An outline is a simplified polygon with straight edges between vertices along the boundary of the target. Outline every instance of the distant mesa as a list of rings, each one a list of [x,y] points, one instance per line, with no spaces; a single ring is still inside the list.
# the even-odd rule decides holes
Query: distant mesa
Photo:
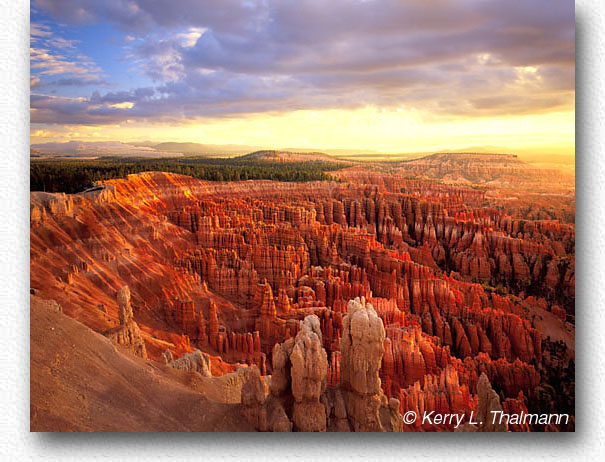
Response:
[[[260,149],[259,147],[233,144],[208,144],[188,142],[163,142],[159,143],[149,142],[143,142],[141,143],[129,143],[135,146],[149,147],[158,151],[162,151],[174,153],[181,153],[185,155],[192,156],[223,157],[232,157],[242,155]]]
[[[61,157],[84,158],[93,158],[106,156],[121,157],[144,157],[151,158],[174,157],[182,157],[183,153],[161,151],[152,147],[144,146],[135,146],[128,144],[114,141],[98,142],[68,141],[70,142],[53,142],[31,145],[30,151],[30,155],[37,157]]]
[[[295,152],[271,150],[261,150],[238,157],[239,160],[276,162],[284,163],[291,162],[307,162],[312,161],[335,162],[342,162],[342,160],[320,152]]]
[[[163,158],[189,156],[225,158],[236,158],[240,160],[253,161],[292,162],[321,161],[334,162],[342,159],[320,152],[310,152],[294,148],[286,150],[262,150],[262,147],[230,144],[226,145],[182,142],[168,142],[156,143],[148,141],[128,143],[113,141],[95,142],[73,141],[66,142],[53,142],[38,144],[31,144],[30,149],[30,156],[40,158],[49,157],[94,158],[107,156],[116,157],[130,157]],[[339,151],[338,156],[345,154]]]
[[[402,166],[420,170],[437,166],[442,167],[442,169],[453,170],[453,169],[469,171],[476,167],[490,166],[496,168],[508,167],[533,169],[531,165],[524,162],[515,154],[493,153],[483,153],[457,152],[453,153],[449,152],[441,152],[432,154],[419,158],[407,161],[402,161]]]
[[[417,160],[429,160],[427,159],[442,161],[475,161],[494,162],[498,163],[509,162],[523,163],[516,154],[503,153],[463,152],[438,152]]]
[[[540,169],[519,159],[517,155],[496,153],[478,153],[463,152],[459,153],[437,153],[409,161],[403,161],[398,164],[402,173],[411,174],[428,178],[440,180],[447,183],[490,184],[508,185],[523,182],[549,181],[561,179],[561,174],[560,170]]]

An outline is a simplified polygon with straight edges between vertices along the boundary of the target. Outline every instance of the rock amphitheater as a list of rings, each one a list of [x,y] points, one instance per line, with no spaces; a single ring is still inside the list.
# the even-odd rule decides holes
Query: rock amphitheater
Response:
[[[71,420],[72,429],[162,430],[162,422],[143,416],[144,408],[131,412],[141,418],[131,424],[125,409],[137,400],[135,391],[110,385],[114,365],[135,376],[149,406],[163,406],[164,424],[183,430],[337,431],[454,431],[449,424],[404,423],[402,416],[408,411],[463,414],[494,408],[510,412],[555,412],[547,406],[573,409],[575,226],[560,220],[527,218],[487,189],[407,179],[400,175],[350,169],[338,172],[341,182],[289,183],[262,181],[215,183],[167,173],[144,173],[106,182],[94,191],[72,195],[31,193],[31,237],[32,334],[39,332],[40,342],[32,353],[32,429],[46,429]],[[43,375],[60,351],[80,343],[52,337],[60,330],[80,336],[106,357],[98,367],[98,385],[80,384],[79,392],[87,398],[86,419],[68,413],[46,395],[52,387]],[[73,348],[72,380],[59,368],[55,379],[62,382],[69,402],[69,380],[77,381],[78,365],[87,370],[94,355]],[[560,431],[574,427],[506,425],[479,429],[497,431]],[[125,395],[121,405],[97,397]],[[168,405],[182,395],[187,407],[182,409]],[[110,420],[113,405],[124,417]],[[194,417],[208,411],[208,419]]]

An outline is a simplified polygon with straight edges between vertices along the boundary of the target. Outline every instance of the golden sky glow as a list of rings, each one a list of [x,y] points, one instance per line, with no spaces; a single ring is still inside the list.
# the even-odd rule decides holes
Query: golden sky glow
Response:
[[[357,110],[306,110],[277,115],[255,115],[182,125],[159,124],[155,125],[143,125],[125,122],[118,125],[43,127],[32,130],[31,143],[72,140],[93,141],[183,141],[210,144],[241,144],[271,148],[364,149],[387,153],[422,152],[464,148],[471,146],[493,146],[547,154],[551,152],[574,155],[574,111],[569,111],[518,116],[472,119],[474,118],[454,118],[445,121],[423,122],[422,118],[405,111],[366,108]]]

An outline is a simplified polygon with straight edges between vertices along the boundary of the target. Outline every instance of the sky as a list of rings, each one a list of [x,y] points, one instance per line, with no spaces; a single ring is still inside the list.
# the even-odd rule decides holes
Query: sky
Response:
[[[574,1],[568,0],[305,0],[32,0],[30,41],[31,143],[81,141],[175,141],[211,144],[240,144],[277,148],[350,149],[397,153],[462,149],[466,147],[489,146],[539,154],[574,154],[575,114]]]

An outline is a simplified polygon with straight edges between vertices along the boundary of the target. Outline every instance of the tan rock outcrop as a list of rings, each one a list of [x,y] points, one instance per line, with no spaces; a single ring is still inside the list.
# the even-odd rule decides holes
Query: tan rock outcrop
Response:
[[[488,378],[483,372],[479,379],[477,386],[478,403],[475,421],[479,423],[475,424],[466,423],[456,429],[456,431],[467,432],[508,432],[506,423],[500,422],[500,418],[494,418],[495,413],[504,412],[498,394],[492,388]]]
[[[316,316],[312,315],[305,318],[295,339],[293,349],[290,355],[291,369],[291,389],[294,402],[292,419],[296,430],[301,431],[326,431],[326,413],[324,405],[320,401],[321,395],[326,391],[327,355],[322,346],[321,335],[319,320]]]
[[[241,391],[241,400],[242,412],[250,424],[260,431],[268,431],[267,412],[265,404],[266,398],[262,381],[258,368],[253,367],[247,381],[243,385]]]
[[[117,296],[118,306],[118,313],[120,325],[117,327],[109,330],[105,334],[108,338],[125,347],[134,354],[144,359],[148,358],[145,343],[143,339],[138,325],[134,320],[132,307],[130,301],[130,291],[128,286],[123,286],[118,292]]]
[[[346,407],[348,419],[355,431],[385,431],[381,418],[380,412],[382,406],[398,414],[399,402],[395,398],[391,406],[387,402],[387,398],[382,392],[379,372],[384,351],[385,330],[382,321],[377,315],[372,305],[366,303],[365,298],[350,300],[348,307],[349,312],[343,319],[343,332],[341,340],[341,362],[340,366],[341,386]]]
[[[210,359],[208,355],[197,349],[190,353],[187,353],[181,357],[166,364],[170,367],[191,372],[197,372],[206,377],[212,377]]]

